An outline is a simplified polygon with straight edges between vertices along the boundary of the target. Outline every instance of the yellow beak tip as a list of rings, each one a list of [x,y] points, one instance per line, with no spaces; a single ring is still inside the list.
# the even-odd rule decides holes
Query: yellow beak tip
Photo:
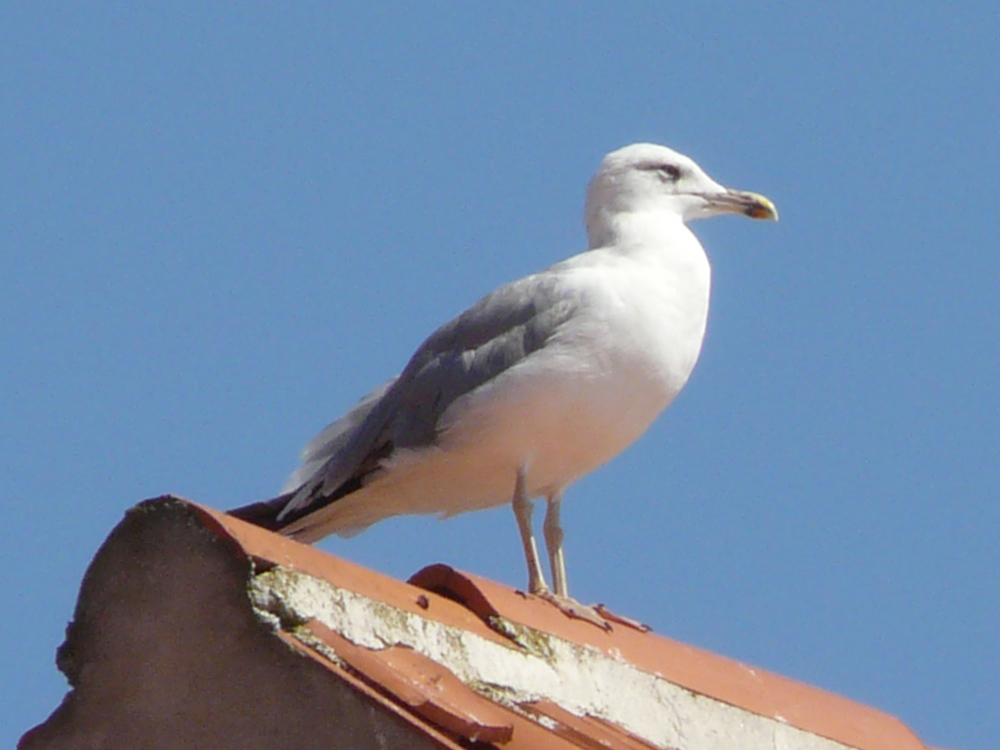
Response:
[[[756,219],[778,221],[779,215],[775,205],[768,199],[763,196],[755,195],[755,202],[746,210],[746,215],[752,218]]]

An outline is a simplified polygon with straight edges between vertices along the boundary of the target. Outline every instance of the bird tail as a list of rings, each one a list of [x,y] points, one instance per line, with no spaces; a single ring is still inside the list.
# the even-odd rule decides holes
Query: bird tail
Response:
[[[296,493],[296,490],[268,500],[257,502],[226,511],[229,515],[271,531],[280,532],[282,528],[294,520],[294,516],[278,519],[281,512]]]

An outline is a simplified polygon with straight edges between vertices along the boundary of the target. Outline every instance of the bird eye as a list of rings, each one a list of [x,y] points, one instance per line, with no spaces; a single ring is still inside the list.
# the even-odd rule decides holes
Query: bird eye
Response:
[[[671,164],[665,164],[657,167],[657,170],[663,178],[669,181],[674,182],[678,181],[681,176],[681,169],[675,165]]]

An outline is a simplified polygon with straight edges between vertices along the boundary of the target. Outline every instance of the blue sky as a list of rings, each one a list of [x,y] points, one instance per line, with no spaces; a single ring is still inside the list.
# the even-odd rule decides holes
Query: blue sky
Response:
[[[695,225],[714,262],[714,298],[704,354],[685,392],[637,445],[569,490],[564,511],[572,592],[649,623],[660,633],[844,694],[897,715],[930,744],[954,748],[992,748],[1000,725],[1000,614],[999,213],[1000,14],[992,3],[623,3],[601,8],[550,3],[382,5],[376,8],[175,3],[163,10],[108,3],[99,10],[12,2],[0,9],[0,493],[6,513],[0,552],[12,598],[0,626],[0,744],[7,746],[56,707],[67,687],[52,661],[88,561],[127,507],[167,491],[223,508],[272,495],[289,473],[304,442],[371,388],[399,370],[425,335],[492,288],[583,249],[582,201],[584,185],[604,152],[638,140],[666,143],[695,157],[719,182],[768,194],[782,211],[778,225],[729,218]],[[513,517],[505,508],[447,521],[399,518],[322,548],[398,577],[440,560],[520,587],[525,578]]]

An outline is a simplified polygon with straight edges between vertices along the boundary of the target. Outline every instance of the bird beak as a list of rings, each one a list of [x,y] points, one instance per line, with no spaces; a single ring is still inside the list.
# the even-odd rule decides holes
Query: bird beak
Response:
[[[745,191],[727,189],[723,192],[703,195],[708,205],[709,210],[715,213],[724,213],[741,214],[755,219],[778,220],[778,213],[774,204],[767,198],[759,194]]]

